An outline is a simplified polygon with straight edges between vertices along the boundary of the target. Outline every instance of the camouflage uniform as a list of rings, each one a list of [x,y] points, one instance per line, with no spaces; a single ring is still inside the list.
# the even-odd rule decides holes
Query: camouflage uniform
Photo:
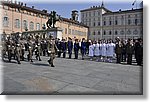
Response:
[[[36,59],[40,61],[41,61],[40,55],[41,49],[41,48],[40,44],[38,40],[36,40],[35,43],[35,51]]]
[[[50,38],[50,41],[48,43],[48,54],[49,52],[50,59],[48,61],[50,65],[51,63],[51,67],[54,67],[53,60],[54,60],[57,49],[58,49],[55,43],[55,40],[53,39],[51,40]]]
[[[32,60],[33,51],[32,53],[33,49],[33,45],[31,41],[28,41],[27,46],[28,44],[28,53],[27,58],[28,56],[28,61],[34,62]]]
[[[15,52],[17,59],[18,64],[22,64],[20,62],[21,50],[21,44],[20,43],[16,43],[15,50]]]
[[[6,41],[2,41],[1,47],[2,55],[2,59],[4,62],[5,54],[6,56],[7,46]]]
[[[24,62],[24,56],[25,50],[25,46],[22,42],[20,46],[21,51],[20,54],[22,62],[23,60]]]
[[[11,63],[12,51],[12,43],[8,38],[8,41],[6,43],[6,48],[8,56],[9,63],[10,61]]]

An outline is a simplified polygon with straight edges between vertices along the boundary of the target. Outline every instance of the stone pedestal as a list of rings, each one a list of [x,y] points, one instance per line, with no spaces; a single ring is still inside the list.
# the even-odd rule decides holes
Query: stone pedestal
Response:
[[[51,28],[47,29],[47,36],[48,38],[51,34],[54,38],[60,38],[58,39],[62,40],[62,29],[58,27],[54,28]]]

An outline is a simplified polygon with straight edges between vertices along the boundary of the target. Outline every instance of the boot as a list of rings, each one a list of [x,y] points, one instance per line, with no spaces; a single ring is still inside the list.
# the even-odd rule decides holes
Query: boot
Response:
[[[51,66],[51,67],[55,67],[52,63]]]

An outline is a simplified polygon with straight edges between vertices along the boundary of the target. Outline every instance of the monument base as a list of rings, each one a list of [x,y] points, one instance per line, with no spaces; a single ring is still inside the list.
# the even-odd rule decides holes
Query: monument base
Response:
[[[54,27],[56,28],[48,28],[47,31],[47,37],[51,36],[50,35],[54,37],[55,38],[60,38],[58,39],[62,40],[62,29],[58,27]]]

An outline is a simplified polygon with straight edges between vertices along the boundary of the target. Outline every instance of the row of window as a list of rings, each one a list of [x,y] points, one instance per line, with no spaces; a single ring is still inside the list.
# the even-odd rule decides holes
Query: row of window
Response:
[[[131,35],[132,34],[136,35],[140,34],[138,33],[143,34],[143,33],[142,29],[141,32],[138,32],[138,30],[136,28],[132,33],[131,30],[128,29],[126,33],[126,34]],[[114,33],[116,35],[121,34],[119,35],[124,35],[125,33],[125,31],[123,30],[119,31],[115,30]],[[111,30],[106,32],[104,29],[103,34],[104,35],[112,35],[113,34],[113,30],[112,32]],[[93,31],[93,35],[100,35],[102,33],[99,31]]]
[[[29,25],[27,21],[28,20],[23,20],[22,25],[23,23],[23,29],[28,30],[29,29],[30,30],[34,30],[34,24],[31,20],[31,22],[29,22]],[[7,17],[3,17],[3,25],[4,27],[8,27],[9,25],[9,18]],[[21,26],[21,21],[19,19],[15,19],[15,28],[20,28]],[[40,30],[40,23],[36,23],[36,30]],[[29,27],[28,28],[28,26],[29,26]]]
[[[98,16],[102,13],[99,11],[95,11],[91,12],[88,12],[80,14],[82,15],[82,18],[86,17],[97,16]]]
[[[94,16],[100,16],[101,14],[101,12],[99,11],[94,11],[90,12],[86,12],[81,14],[81,17],[84,18]],[[138,15],[136,14],[134,14],[130,15],[132,14],[127,14],[126,16],[127,18],[131,18],[134,17],[135,18],[136,17],[137,19]],[[118,16],[119,15],[115,16],[116,17],[112,16],[112,18],[110,15],[109,19],[116,18],[117,20]],[[125,16],[125,13],[124,15],[120,15],[121,18],[124,18]],[[105,17],[104,18],[105,20]],[[108,17],[107,16],[107,18],[108,18]]]
[[[69,29],[69,31],[66,27],[64,30],[65,35],[66,34],[79,35],[85,36],[86,34],[86,32],[78,31],[79,30]]]
[[[115,25],[124,25],[125,24],[124,20],[120,20],[120,22],[118,22],[118,20],[113,21],[115,22],[111,21],[106,21],[108,22],[104,21],[103,22],[103,26],[108,26]],[[134,19],[134,20],[129,19],[127,22],[127,25],[138,25],[143,23],[143,20],[141,19],[142,20],[138,19]],[[92,22],[94,23],[88,22],[83,22],[85,25],[90,26],[100,26],[101,25],[100,22]],[[121,24],[119,24],[119,23],[120,23]]]

